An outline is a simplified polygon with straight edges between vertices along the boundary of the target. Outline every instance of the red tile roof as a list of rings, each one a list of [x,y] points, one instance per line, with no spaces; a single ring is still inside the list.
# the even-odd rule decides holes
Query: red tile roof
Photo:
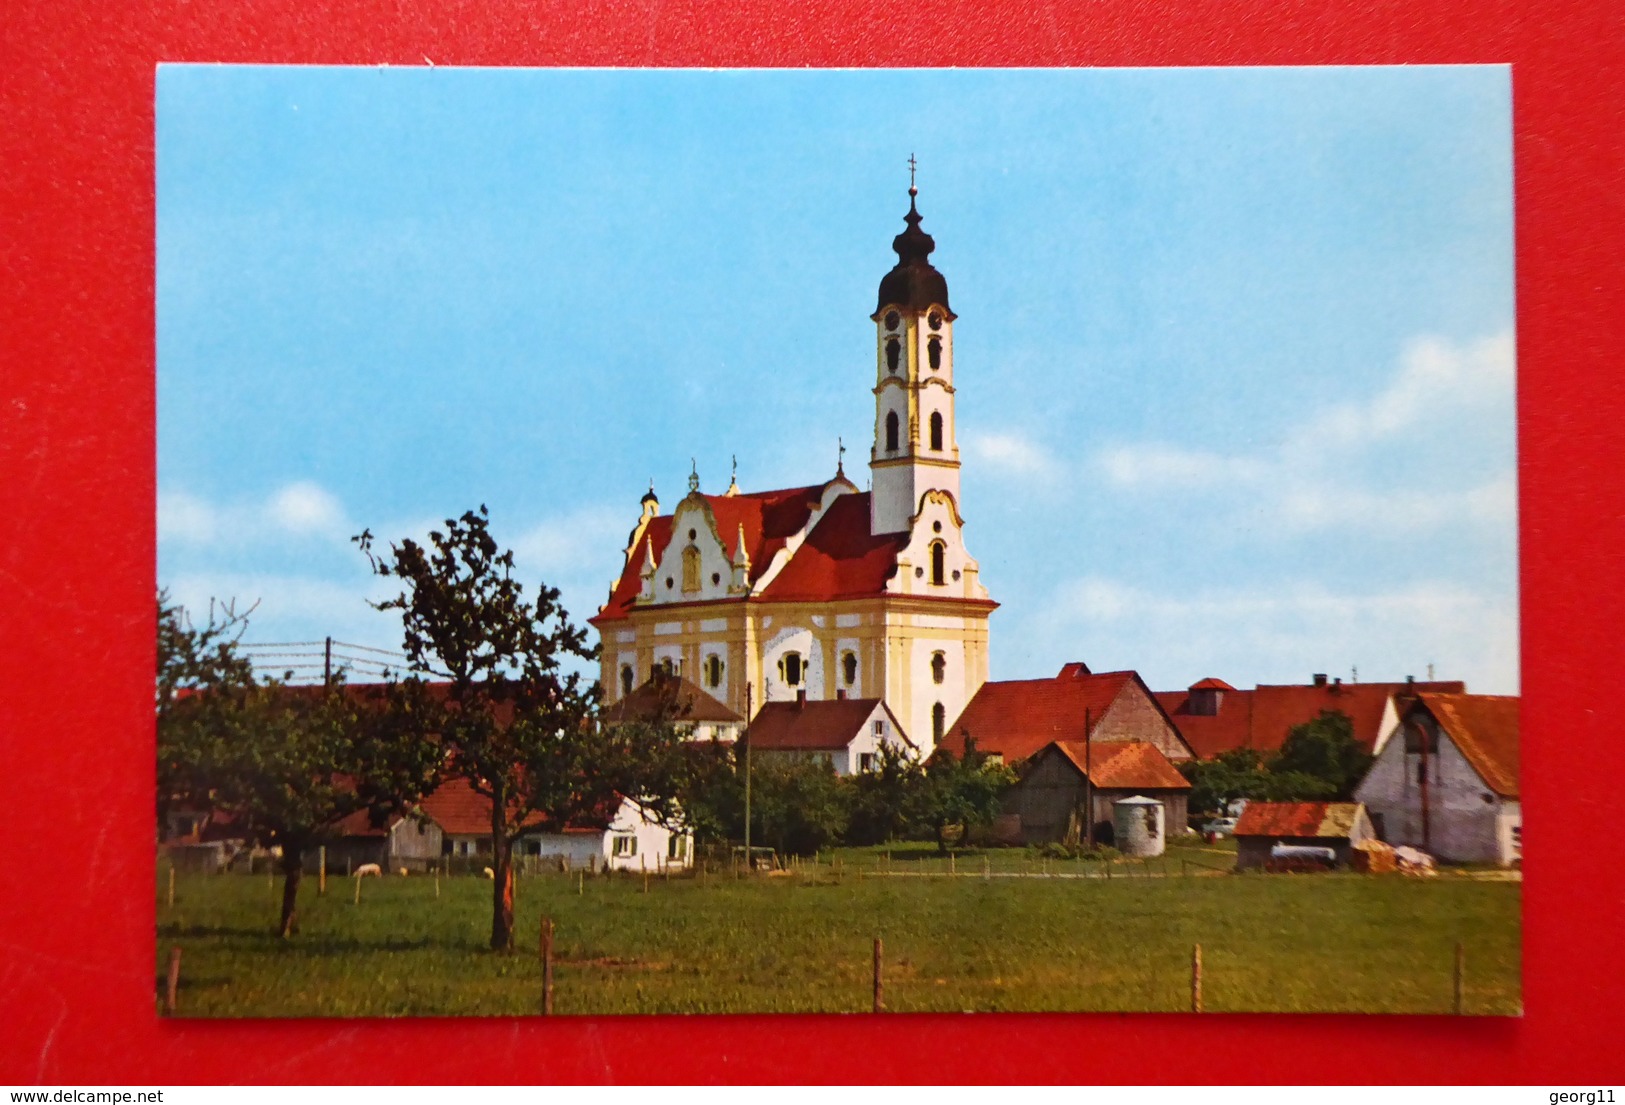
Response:
[[[897,568],[897,555],[907,546],[909,534],[871,535],[870,492],[841,495],[829,507],[787,565],[761,594],[768,601],[821,601],[881,594]]]
[[[439,825],[444,833],[450,835],[489,835],[491,831],[491,802],[489,798],[478,793],[466,779],[459,777],[444,780],[432,794],[424,798],[421,804],[422,812]],[[533,814],[524,821],[527,826],[540,826],[545,820],[538,814]]]
[[[803,703],[778,701],[764,704],[751,723],[748,733],[748,741],[757,750],[844,750],[860,735],[880,699],[857,699],[812,700]],[[888,709],[886,713],[895,732],[904,739],[908,739]]]
[[[1361,808],[1360,803],[1310,802],[1277,802],[1249,801],[1233,832],[1233,836],[1302,837],[1340,838],[1349,836]]]
[[[1198,690],[1212,690],[1229,691],[1236,690],[1232,686],[1220,679],[1212,677],[1208,677],[1192,685],[1189,689],[1193,691]]]
[[[604,709],[604,717],[610,721],[655,718],[668,709],[673,722],[740,722],[742,717],[694,683],[684,677],[663,675],[646,681],[624,697]]]
[[[1136,790],[1189,789],[1190,784],[1154,745],[1138,741],[1094,741],[1087,748],[1083,741],[1059,741],[1056,746],[1065,757],[1098,788]]]
[[[1519,698],[1515,696],[1423,693],[1418,696],[1421,703],[1434,718],[1488,786],[1502,797],[1515,798],[1519,796]]]
[[[1028,758],[1053,741],[1086,740],[1085,719],[1091,733],[1130,681],[1137,677],[1128,671],[1083,675],[1064,675],[1058,678],[988,682],[983,684],[945,735],[944,743],[962,753],[965,743],[961,735],[966,733],[981,753],[1000,755],[1007,764]]]
[[[1387,703],[1392,696],[1407,691],[1462,692],[1466,687],[1459,680],[1422,683],[1328,683],[1324,685],[1261,685],[1253,690],[1225,689],[1216,715],[1206,716],[1191,713],[1189,691],[1158,692],[1155,697],[1199,757],[1206,759],[1236,748],[1251,747],[1266,755],[1278,750],[1293,727],[1316,719],[1324,711],[1341,712],[1350,718],[1355,739],[1369,752],[1374,749]]]

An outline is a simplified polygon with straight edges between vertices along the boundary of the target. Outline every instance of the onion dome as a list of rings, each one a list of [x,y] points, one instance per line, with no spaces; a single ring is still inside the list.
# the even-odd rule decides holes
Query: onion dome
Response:
[[[952,317],[945,278],[927,261],[935,246],[934,239],[920,228],[921,218],[916,206],[917,189],[910,186],[910,209],[905,218],[907,229],[895,237],[892,246],[899,258],[898,264],[880,281],[876,318],[888,305],[915,311],[923,310],[933,305],[941,306]]]

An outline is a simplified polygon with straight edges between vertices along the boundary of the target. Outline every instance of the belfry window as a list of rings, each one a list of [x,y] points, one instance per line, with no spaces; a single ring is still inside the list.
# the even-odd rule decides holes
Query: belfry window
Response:
[[[898,369],[900,363],[901,345],[898,338],[889,338],[886,344],[886,356],[888,371],[895,373]]]
[[[855,653],[848,651],[842,656],[842,664],[844,683],[849,687],[856,683],[858,668],[858,660]]]
[[[931,544],[931,582],[935,585],[943,585],[945,581],[945,546],[943,542],[937,541]]]
[[[928,342],[928,358],[930,369],[934,371],[941,369],[941,361],[942,343],[940,337],[932,336]]]
[[[935,451],[941,451],[943,447],[943,420],[940,412],[933,412],[930,417],[929,424],[930,448]]]
[[[623,696],[630,694],[633,688],[634,671],[631,665],[623,664],[620,669],[620,680],[621,692]]]
[[[887,412],[885,426],[886,446],[887,452],[895,452],[899,447],[899,421],[896,411]]]
[[[932,720],[933,742],[939,744],[943,741],[945,729],[945,706],[941,703],[936,703],[932,709]]]
[[[932,653],[931,665],[932,681],[937,684],[943,683],[945,679],[946,663],[945,654],[941,651]]]
[[[701,588],[701,555],[697,546],[691,544],[683,549],[683,585],[682,589],[685,593],[698,592]]]
[[[804,674],[802,658],[798,652],[787,652],[780,659],[778,663],[780,676],[786,685],[793,687],[799,686],[802,682]]]
[[[723,661],[719,655],[713,653],[707,657],[705,665],[705,675],[707,686],[717,689],[721,685],[724,669]]]

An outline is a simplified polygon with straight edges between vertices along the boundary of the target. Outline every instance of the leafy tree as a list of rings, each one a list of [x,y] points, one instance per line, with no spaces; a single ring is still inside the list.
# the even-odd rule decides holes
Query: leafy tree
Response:
[[[845,843],[858,846],[881,843],[903,837],[910,827],[912,816],[923,811],[927,783],[923,766],[892,745],[883,745],[878,755],[875,769],[852,776],[844,782],[850,790],[850,820]]]
[[[924,768],[924,781],[913,814],[915,821],[933,831],[940,850],[946,851],[953,840],[962,838],[974,828],[990,825],[1000,812],[1003,793],[1014,782],[1015,776],[1010,769],[979,752],[972,737],[965,733],[965,755],[957,758],[945,743],[931,757]]]
[[[378,554],[370,530],[353,538],[378,575],[400,581],[402,593],[374,607],[400,612],[413,684],[430,675],[445,681],[433,709],[417,716],[416,737],[444,752],[446,773],[461,776],[490,803],[493,901],[490,947],[504,952],[513,950],[513,844],[541,818],[554,824],[600,820],[613,814],[625,795],[643,803],[653,817],[673,824],[677,818],[676,792],[682,766],[681,738],[667,720],[631,720],[604,726],[598,716],[599,686],[562,667],[566,662],[596,660],[597,653],[558,602],[558,589],[540,585],[532,602],[513,575],[513,556],[491,537],[484,505],[430,533],[427,546],[407,538]]]
[[[346,818],[365,810],[375,826],[393,814],[405,814],[434,783],[438,759],[433,749],[401,736],[401,723],[412,707],[409,698],[392,700],[332,681],[320,687],[290,687],[274,680],[260,681],[235,647],[247,620],[226,604],[199,628],[160,591],[158,606],[158,779],[160,815],[174,801],[205,809],[227,821],[245,841],[281,849],[284,883],[278,931],[285,938],[295,931],[297,898],[304,856]]]
[[[1269,767],[1272,777],[1295,774],[1321,781],[1325,798],[1348,799],[1369,768],[1373,758],[1354,738],[1352,720],[1339,711],[1323,711],[1316,719],[1293,727],[1277,754],[1270,760]]]
[[[1218,814],[1226,810],[1231,802],[1244,798],[1262,798],[1266,786],[1265,773],[1259,752],[1251,748],[1236,748],[1224,752],[1210,760],[1190,760],[1179,765],[1179,769],[1192,786],[1187,802],[1191,811]]]
[[[829,763],[819,759],[760,757],[752,766],[752,841],[789,854],[810,855],[841,840],[849,822],[848,789]]]

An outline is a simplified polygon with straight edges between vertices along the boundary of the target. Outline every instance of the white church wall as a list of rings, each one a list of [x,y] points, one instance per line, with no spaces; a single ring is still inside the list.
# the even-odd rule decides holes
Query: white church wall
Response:
[[[805,690],[808,698],[817,699],[834,696],[826,695],[822,651],[812,629],[804,626],[791,625],[782,628],[768,640],[762,651],[762,679],[764,686],[763,701],[782,701],[793,700],[798,690]],[[790,652],[798,653],[802,662],[802,678],[798,684],[790,684],[781,676],[780,662]]]

